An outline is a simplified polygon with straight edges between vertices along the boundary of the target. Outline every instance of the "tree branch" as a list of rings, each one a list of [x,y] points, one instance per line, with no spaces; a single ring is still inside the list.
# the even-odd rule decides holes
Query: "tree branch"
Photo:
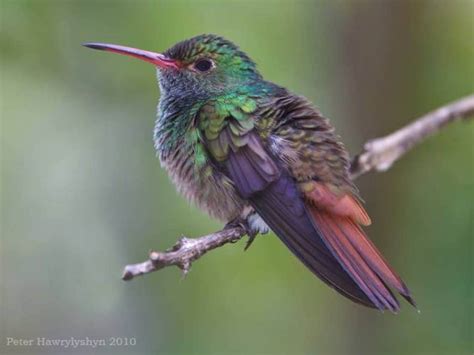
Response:
[[[474,115],[474,94],[449,104],[427,114],[387,136],[371,140],[366,143],[362,152],[355,156],[351,164],[350,172],[353,179],[371,171],[386,171],[401,157],[418,144],[439,131],[449,123],[470,117]],[[124,268],[122,280],[130,280],[137,276],[149,273],[173,265],[177,266],[183,270],[184,276],[189,270],[192,263],[209,251],[227,244],[236,242],[246,235],[245,229],[239,226],[227,227],[220,231],[198,238],[192,239],[183,237],[171,248],[163,252],[150,251],[148,260],[141,263],[128,265]]]
[[[374,170],[379,172],[388,170],[393,164],[397,160],[410,150],[416,145],[420,143],[428,137],[436,133],[449,123],[474,115],[474,94],[451,103],[427,114],[387,136],[371,140],[366,143],[362,152],[355,156],[351,164],[350,172],[353,179],[361,175]]]

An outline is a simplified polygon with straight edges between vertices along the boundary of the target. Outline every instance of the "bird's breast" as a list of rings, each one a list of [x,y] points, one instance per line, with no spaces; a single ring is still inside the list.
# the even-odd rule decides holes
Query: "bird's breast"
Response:
[[[205,211],[212,217],[227,222],[239,216],[245,204],[245,202],[238,196],[232,183],[226,176],[216,169],[208,162],[196,164],[195,157],[195,147],[189,145],[182,142],[177,144],[173,149],[166,151],[158,149],[161,165],[165,168],[176,187],[179,193],[183,195],[186,199]]]

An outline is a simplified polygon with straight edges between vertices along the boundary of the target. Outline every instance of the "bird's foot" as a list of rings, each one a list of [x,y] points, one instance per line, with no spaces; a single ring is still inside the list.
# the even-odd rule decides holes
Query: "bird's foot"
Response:
[[[249,241],[254,239],[257,233],[251,229],[249,225],[246,220],[240,217],[237,217],[237,218],[229,222],[225,225],[224,229],[229,229],[237,227],[243,228],[245,230],[245,234],[250,237],[244,250],[246,250],[247,249],[249,245]],[[231,241],[231,243],[236,243],[239,239],[234,240],[236,241]]]
[[[263,221],[256,213],[251,213],[248,217],[244,219],[239,217],[230,222],[226,224],[225,228],[230,228],[238,226],[245,230],[246,234],[249,238],[244,248],[244,252],[251,246],[256,237],[259,233],[264,234],[268,233],[269,229],[267,225]]]

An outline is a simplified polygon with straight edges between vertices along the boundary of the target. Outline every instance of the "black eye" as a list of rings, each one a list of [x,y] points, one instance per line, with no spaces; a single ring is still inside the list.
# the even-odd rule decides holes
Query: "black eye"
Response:
[[[213,62],[209,59],[200,59],[194,64],[194,68],[199,71],[202,72],[206,72],[213,68]]]

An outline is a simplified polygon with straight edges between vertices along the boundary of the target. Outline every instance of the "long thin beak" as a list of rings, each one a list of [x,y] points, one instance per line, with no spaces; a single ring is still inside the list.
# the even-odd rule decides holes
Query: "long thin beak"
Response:
[[[173,68],[178,69],[180,66],[178,61],[169,58],[162,54],[118,45],[102,43],[83,43],[84,46],[90,48],[100,50],[107,51],[129,56],[134,57],[139,59],[153,64],[161,68]]]

